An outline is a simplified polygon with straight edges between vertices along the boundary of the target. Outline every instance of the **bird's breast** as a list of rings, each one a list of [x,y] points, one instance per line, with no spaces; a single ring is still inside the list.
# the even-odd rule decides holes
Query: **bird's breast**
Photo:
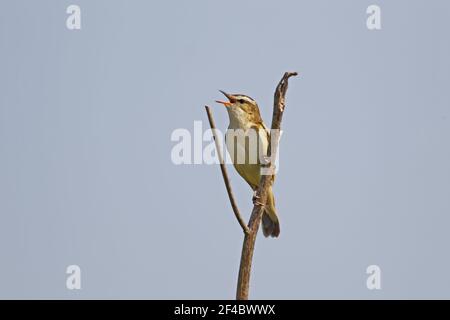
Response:
[[[255,124],[243,127],[235,127],[230,124],[225,137],[227,149],[234,166],[240,175],[251,185],[258,184],[260,176],[259,174],[261,161],[263,157],[267,156],[268,140],[267,131],[263,128],[259,128]]]

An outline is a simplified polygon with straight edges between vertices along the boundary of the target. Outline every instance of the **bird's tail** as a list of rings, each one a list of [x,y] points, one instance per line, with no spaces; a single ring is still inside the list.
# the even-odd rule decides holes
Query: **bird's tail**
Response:
[[[265,237],[278,237],[280,233],[280,227],[278,218],[275,207],[275,203],[272,188],[268,190],[267,202],[265,208],[262,218],[262,227],[263,233]]]

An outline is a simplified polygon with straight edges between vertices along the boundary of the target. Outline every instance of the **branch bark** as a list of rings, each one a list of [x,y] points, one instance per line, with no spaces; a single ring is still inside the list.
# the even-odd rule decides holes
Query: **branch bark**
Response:
[[[249,295],[249,289],[251,269],[255,243],[260,224],[264,206],[267,200],[267,192],[273,180],[271,175],[262,175],[257,193],[259,200],[254,205],[250,218],[248,226],[250,232],[245,234],[242,250],[237,287],[236,300],[247,300]],[[287,90],[289,78],[298,74],[295,72],[286,72],[283,76],[276,88],[274,95],[274,105],[271,129],[271,137],[268,148],[268,156],[271,160],[268,166],[269,172],[274,172],[275,159],[278,149],[281,123],[285,107],[285,95]],[[272,137],[273,133],[277,136]]]
[[[242,228],[244,233],[247,234],[249,233],[249,229],[247,226],[240,213],[234,197],[227,171],[224,161],[222,150],[219,140],[216,135],[216,129],[214,120],[209,106],[205,106],[210,126],[212,130],[216,148],[220,164],[221,171],[229,198],[233,211],[238,222]]]

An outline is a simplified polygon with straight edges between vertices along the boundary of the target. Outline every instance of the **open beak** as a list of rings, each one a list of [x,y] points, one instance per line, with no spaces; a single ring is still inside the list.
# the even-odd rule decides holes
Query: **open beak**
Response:
[[[229,102],[218,100],[216,100],[216,102],[222,104],[227,107],[230,107],[233,103],[235,100],[233,96],[221,90],[218,90],[228,98]]]

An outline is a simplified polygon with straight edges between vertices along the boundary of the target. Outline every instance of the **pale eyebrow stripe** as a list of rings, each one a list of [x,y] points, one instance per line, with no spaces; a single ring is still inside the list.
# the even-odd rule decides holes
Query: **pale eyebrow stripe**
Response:
[[[234,96],[239,99],[243,99],[247,101],[248,102],[253,103],[257,102],[248,96],[240,94],[235,94]]]

